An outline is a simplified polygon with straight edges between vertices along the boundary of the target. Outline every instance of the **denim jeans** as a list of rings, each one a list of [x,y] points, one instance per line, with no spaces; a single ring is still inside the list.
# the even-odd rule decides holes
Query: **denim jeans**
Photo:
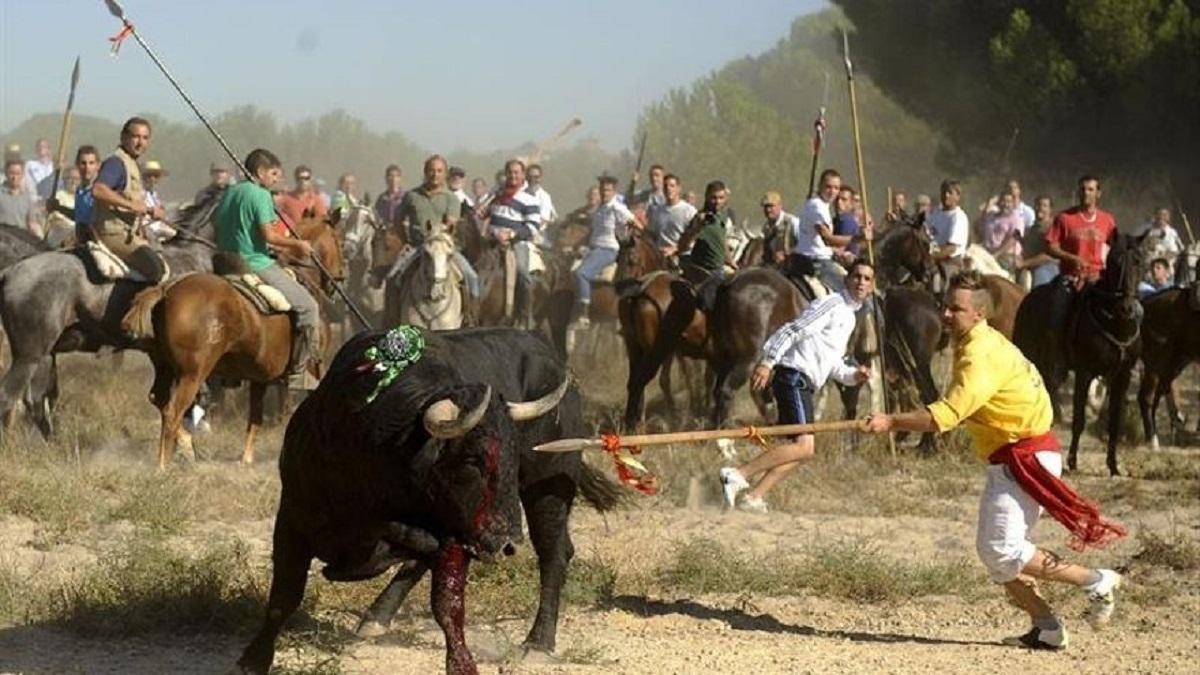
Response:
[[[577,288],[577,298],[580,303],[590,303],[591,295],[591,282],[598,277],[602,270],[616,261],[618,254],[617,250],[601,248],[594,248],[589,251],[575,272]]]

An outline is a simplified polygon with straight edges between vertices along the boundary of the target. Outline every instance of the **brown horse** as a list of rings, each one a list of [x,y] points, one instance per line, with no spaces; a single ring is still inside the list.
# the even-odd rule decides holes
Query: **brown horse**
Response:
[[[1197,286],[1186,288],[1171,288],[1150,296],[1143,301],[1145,312],[1142,324],[1143,347],[1142,354],[1143,373],[1138,393],[1138,402],[1146,439],[1155,450],[1159,448],[1159,440],[1155,415],[1159,400],[1166,396],[1172,422],[1178,421],[1178,413],[1171,392],[1172,383],[1190,363],[1200,360],[1200,310],[1196,303]]]
[[[680,285],[678,277],[667,271],[668,262],[648,236],[636,233],[621,242],[617,268],[619,302],[618,315],[629,366],[627,382],[627,401],[624,423],[625,429],[632,429],[642,421],[646,386],[658,374],[668,414],[674,421],[677,417],[677,407],[672,390],[671,366],[676,357],[703,359],[707,357],[706,317],[696,309],[686,284]],[[687,360],[679,359],[691,392],[693,380]],[[701,397],[698,391],[690,397],[694,408]],[[683,299],[682,309],[672,309],[676,299]]]
[[[158,453],[158,468],[165,469],[179,441],[183,414],[209,375],[250,382],[250,407],[242,463],[252,463],[254,438],[263,418],[263,400],[267,385],[285,378],[292,347],[292,321],[287,314],[263,315],[224,278],[211,274],[199,273],[181,277],[174,283],[145,290],[136,297],[123,325],[139,337],[156,370],[150,396],[152,403],[160,409],[162,423]],[[312,244],[314,255],[337,280],[344,275],[341,252],[334,228],[327,222],[313,219],[300,222],[297,233]],[[293,268],[303,283],[320,299],[330,280],[322,280],[312,263],[297,263]],[[327,329],[320,342],[328,343]]]

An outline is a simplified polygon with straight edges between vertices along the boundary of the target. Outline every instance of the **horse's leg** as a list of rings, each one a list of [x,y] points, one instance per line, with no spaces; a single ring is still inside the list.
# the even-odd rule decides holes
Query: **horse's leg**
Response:
[[[183,414],[194,398],[199,388],[202,378],[194,373],[177,374],[171,386],[169,397],[165,403],[160,409],[161,415],[161,430],[158,457],[158,470],[165,470],[176,447]]]
[[[1072,435],[1068,457],[1068,469],[1074,471],[1077,467],[1077,452],[1079,444],[1086,422],[1086,414],[1089,386],[1094,378],[1093,374],[1079,370],[1075,370],[1075,377],[1073,399],[1073,414],[1071,424]]]
[[[264,398],[267,386],[264,382],[251,382],[249,389],[249,404],[248,421],[243,453],[241,460],[242,465],[252,465],[254,460],[254,443],[257,432],[263,421]]]
[[[20,400],[31,382],[41,363],[40,359],[31,359],[23,356],[14,358],[14,362],[0,381],[0,419],[5,427],[11,427],[15,403]]]
[[[1160,446],[1156,426],[1155,413],[1160,394],[1159,377],[1158,373],[1149,363],[1145,363],[1142,377],[1138,390],[1137,399],[1145,437],[1152,449],[1158,450]]]
[[[1120,435],[1122,427],[1126,394],[1131,377],[1132,364],[1119,364],[1111,377],[1109,395],[1109,415],[1107,452],[1106,461],[1111,476],[1119,475],[1117,456],[1117,446],[1120,441]]]
[[[678,426],[678,410],[676,400],[672,388],[672,377],[671,373],[673,364],[679,360],[669,353],[662,363],[659,375],[659,384],[661,389],[669,420],[672,426]]]
[[[714,365],[715,377],[712,389],[714,403],[711,421],[714,428],[721,428],[728,417],[735,389],[731,386],[731,377],[733,369],[729,364],[719,363]]]

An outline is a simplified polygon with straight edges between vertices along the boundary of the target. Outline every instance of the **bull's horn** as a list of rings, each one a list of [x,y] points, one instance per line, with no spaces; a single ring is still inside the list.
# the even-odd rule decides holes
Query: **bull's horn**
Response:
[[[459,438],[463,436],[474,428],[482,418],[490,402],[492,391],[490,385],[485,391],[482,401],[472,409],[463,414],[459,407],[449,398],[438,400],[427,408],[423,418],[425,428],[432,437],[443,439]]]
[[[555,390],[544,396],[533,401],[523,402],[511,402],[507,403],[510,416],[514,421],[520,422],[534,419],[546,414],[555,408],[567,391],[572,379],[569,372],[561,383]]]

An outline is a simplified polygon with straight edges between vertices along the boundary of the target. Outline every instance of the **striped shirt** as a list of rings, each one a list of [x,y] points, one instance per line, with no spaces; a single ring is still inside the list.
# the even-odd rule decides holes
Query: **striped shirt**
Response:
[[[493,233],[498,229],[505,229],[513,231],[515,240],[530,240],[541,232],[541,205],[537,198],[528,192],[527,185],[523,185],[510,199],[506,200],[502,197],[498,197],[490,204],[490,228]]]
[[[807,375],[818,390],[831,376],[844,384],[851,385],[856,384],[856,368],[848,365],[843,361],[850,337],[856,325],[856,314],[862,303],[853,302],[844,291],[815,300],[797,319],[785,324],[775,331],[764,345],[760,364],[770,367],[781,366],[797,370]]]

